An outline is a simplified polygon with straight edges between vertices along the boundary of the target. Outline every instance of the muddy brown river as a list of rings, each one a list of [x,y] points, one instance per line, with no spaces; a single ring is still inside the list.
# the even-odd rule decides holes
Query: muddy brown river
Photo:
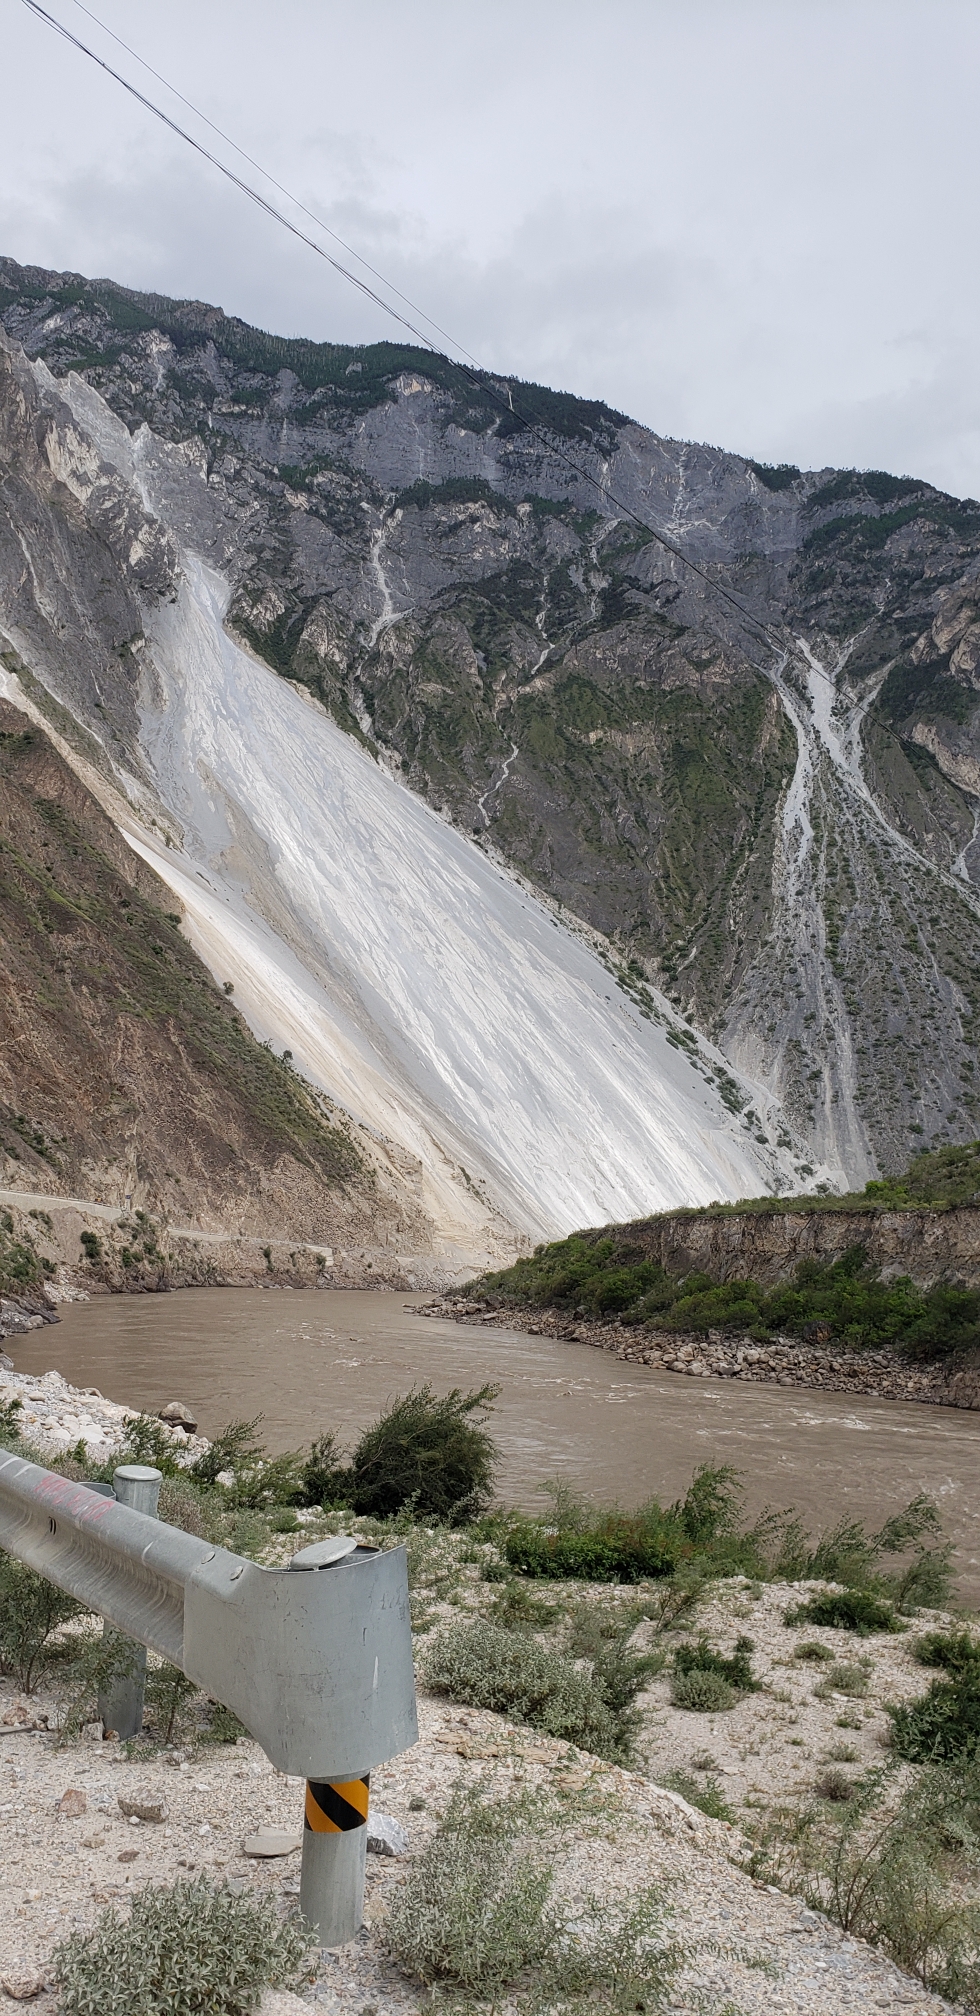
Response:
[[[439,1391],[500,1383],[494,1426],[502,1456],[498,1486],[505,1501],[534,1509],[542,1481],[562,1476],[594,1500],[633,1506],[652,1494],[667,1500],[682,1493],[696,1464],[706,1461],[732,1463],[743,1475],[749,1513],[768,1503],[797,1508],[816,1531],[847,1513],[879,1521],[921,1490],[935,1498],[956,1548],[959,1595],[980,1605],[980,1414],[886,1400],[674,1375],[620,1362],[592,1348],[495,1328],[466,1326],[423,1318],[399,1293],[208,1289],[157,1296],[100,1298],[63,1308],[61,1324],[16,1340],[16,1368],[35,1373],[55,1367],[75,1386],[95,1386],[108,1398],[152,1411],[173,1397],[193,1408],[203,1434],[211,1435],[232,1419],[264,1414],[263,1432],[273,1451],[301,1445],[329,1426],[348,1442],[394,1397],[427,1380]]]

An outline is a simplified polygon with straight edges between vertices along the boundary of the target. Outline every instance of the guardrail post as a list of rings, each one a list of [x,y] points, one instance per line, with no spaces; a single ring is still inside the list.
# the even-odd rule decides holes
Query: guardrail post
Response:
[[[357,1779],[340,1782],[308,1781],[306,1787],[300,1887],[300,1911],[313,1927],[321,1947],[337,1947],[353,1939],[362,1924],[365,1882],[369,1778],[367,1774]]]
[[[114,1631],[180,1667],[189,1680],[236,1713],[277,1770],[307,1783],[301,1905],[323,1945],[341,1945],[356,1936],[362,1918],[370,1770],[411,1747],[418,1737],[406,1553],[402,1545],[383,1551],[347,1534],[302,1547],[286,1567],[265,1567],[135,1509],[133,1495],[156,1507],[159,1474],[140,1465],[116,1471],[116,1493],[74,1482],[0,1447],[0,1546],[92,1611],[100,1612]],[[140,1712],[124,1717],[115,1698],[101,1705],[114,1727],[138,1731]]]
[[[125,1669],[109,1679],[98,1695],[98,1712],[106,1731],[111,1730],[122,1740],[138,1735],[142,1729],[146,1663],[146,1647],[126,1640],[130,1654]],[[117,1467],[113,1476],[113,1488],[117,1501],[149,1516],[156,1518],[163,1474],[155,1468],[134,1464]],[[103,1640],[118,1636],[106,1622],[103,1631]]]

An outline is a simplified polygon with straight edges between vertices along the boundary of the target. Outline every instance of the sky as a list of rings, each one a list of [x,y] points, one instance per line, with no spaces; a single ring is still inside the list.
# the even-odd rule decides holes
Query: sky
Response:
[[[980,150],[976,144],[980,43],[979,0],[588,0],[210,0],[93,0],[102,29],[76,0],[44,0],[50,11],[275,200],[283,200],[104,32],[114,31],[369,262],[489,369],[603,399],[663,434],[711,443],[770,462],[884,468],[923,476],[956,494],[980,497]],[[211,302],[277,333],[356,343],[405,333],[16,0],[0,0],[5,89],[0,135],[0,252],[19,260]]]

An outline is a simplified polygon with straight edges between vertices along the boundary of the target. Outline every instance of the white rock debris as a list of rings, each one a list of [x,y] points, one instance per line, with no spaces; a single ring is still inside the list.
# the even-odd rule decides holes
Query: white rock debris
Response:
[[[0,1367],[0,1406],[19,1398],[22,1407],[16,1418],[19,1432],[26,1442],[36,1443],[55,1454],[84,1440],[89,1457],[98,1460],[111,1454],[124,1440],[127,1422],[133,1419],[138,1410],[107,1400],[95,1389],[73,1388],[56,1369],[35,1377]],[[191,1436],[179,1428],[164,1427],[174,1446],[177,1460],[191,1461],[210,1446],[205,1438]]]

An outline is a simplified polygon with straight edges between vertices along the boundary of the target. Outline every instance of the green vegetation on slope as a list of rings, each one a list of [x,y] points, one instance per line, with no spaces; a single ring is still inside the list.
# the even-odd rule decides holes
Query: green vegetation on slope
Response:
[[[782,1333],[806,1337],[812,1326],[851,1349],[895,1347],[914,1360],[963,1355],[980,1347],[980,1292],[947,1281],[921,1289],[908,1276],[883,1280],[880,1269],[868,1265],[865,1247],[855,1243],[836,1261],[800,1261],[791,1281],[767,1288],[751,1278],[714,1279],[702,1271],[673,1277],[643,1250],[639,1226],[582,1232],[537,1248],[533,1255],[470,1283],[465,1292],[472,1297],[491,1296],[506,1305],[547,1307],[667,1331],[705,1334],[712,1329],[745,1332],[760,1340]],[[860,1194],[844,1197],[762,1198],[664,1217],[916,1208],[939,1212],[975,1202],[980,1194],[980,1142],[926,1152],[915,1159],[903,1176],[870,1182]]]
[[[907,1277],[882,1281],[880,1269],[867,1266],[864,1248],[856,1244],[836,1262],[800,1261],[792,1281],[769,1289],[751,1279],[735,1278],[720,1282],[701,1272],[674,1278],[629,1243],[628,1229],[621,1239],[578,1234],[537,1250],[534,1256],[468,1285],[467,1294],[493,1296],[505,1304],[555,1307],[597,1317],[616,1315],[621,1321],[663,1332],[706,1334],[709,1330],[734,1331],[762,1340],[781,1333],[804,1336],[813,1324],[850,1349],[897,1348],[912,1359],[932,1359],[965,1353],[980,1346],[980,1292],[943,1282],[922,1290]]]

